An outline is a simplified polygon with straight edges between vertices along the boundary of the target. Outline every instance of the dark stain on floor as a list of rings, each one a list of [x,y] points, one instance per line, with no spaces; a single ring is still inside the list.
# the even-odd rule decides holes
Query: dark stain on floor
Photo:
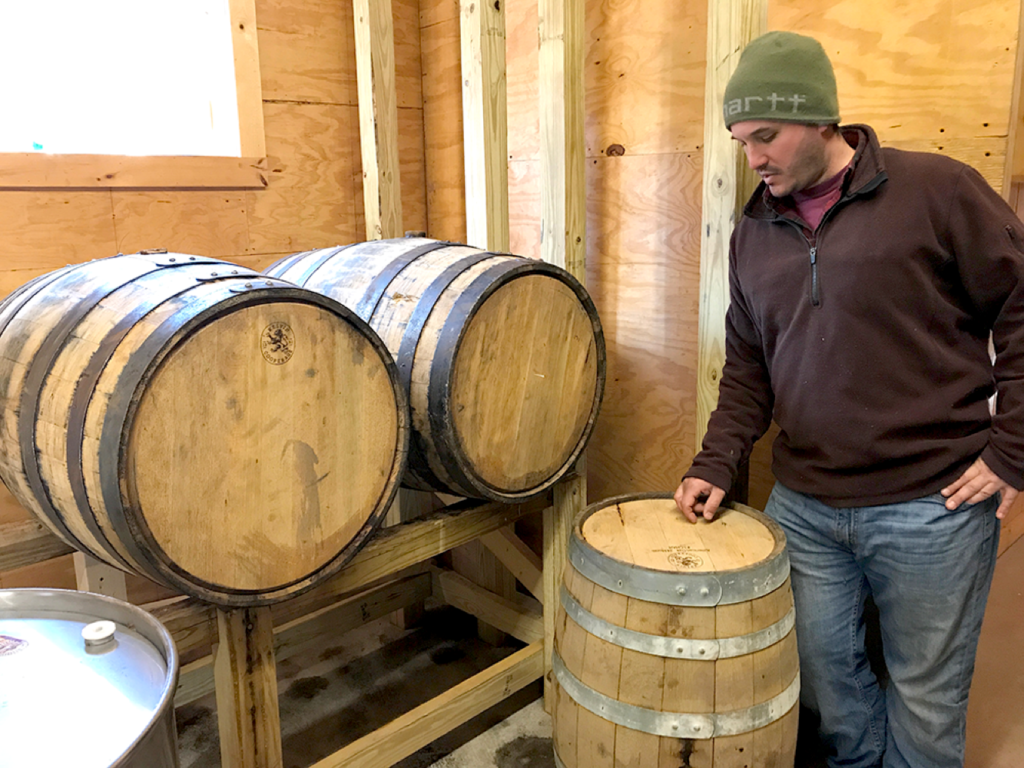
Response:
[[[465,651],[453,644],[446,644],[434,650],[430,653],[430,658],[433,663],[440,665],[447,665],[463,659],[466,657]]]
[[[495,754],[495,763],[498,768],[555,768],[552,739],[534,736],[520,736],[500,747]]]
[[[318,676],[312,676],[296,680],[289,686],[285,692],[285,696],[294,699],[298,699],[311,700],[318,694],[327,688],[329,684],[325,678]]]

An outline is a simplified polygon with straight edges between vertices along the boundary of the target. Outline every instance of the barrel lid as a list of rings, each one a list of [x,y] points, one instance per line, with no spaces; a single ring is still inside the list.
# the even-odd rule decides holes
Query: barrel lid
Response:
[[[736,569],[764,561],[775,549],[776,539],[771,530],[760,520],[736,509],[724,509],[711,523],[700,519],[695,525],[686,520],[672,498],[641,498],[610,504],[593,512],[582,525],[582,535],[595,549],[624,562],[656,570],[678,572],[703,572]]]
[[[0,766],[43,765],[106,766],[114,764],[145,732],[173,695],[177,672],[176,654],[166,630],[142,610],[110,598],[68,590],[0,590],[0,745]]]
[[[789,563],[785,548],[785,537],[779,525],[759,511],[740,505],[722,509],[713,521],[688,522],[678,510],[671,495],[662,493],[621,496],[591,505],[577,517],[569,544],[570,563],[584,576],[611,591],[649,601],[676,605],[709,606],[742,602],[767,594],[782,585],[788,576]]]

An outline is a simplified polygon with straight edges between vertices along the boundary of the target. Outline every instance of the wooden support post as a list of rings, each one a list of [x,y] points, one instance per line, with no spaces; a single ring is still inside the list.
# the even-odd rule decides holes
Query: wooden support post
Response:
[[[736,67],[740,53],[747,43],[767,30],[767,0],[709,0],[704,130],[703,202],[698,333],[697,403],[696,414],[696,452],[701,449],[709,417],[717,404],[718,388],[725,357],[725,316],[729,301],[728,268],[728,244],[740,207],[754,189],[753,175],[747,168],[741,149],[731,138],[723,123],[724,88]]]
[[[394,28],[391,0],[353,0],[361,149],[366,235],[368,240],[398,237],[403,233],[398,144],[397,101],[395,79]]]
[[[535,554],[533,550],[515,534],[513,526],[484,535],[480,540],[532,595],[539,601],[543,602],[543,590],[542,559]]]
[[[467,244],[493,251],[507,252],[509,247],[508,182],[507,159],[507,118],[504,8],[500,2],[460,0],[460,26],[467,231]],[[515,596],[515,580],[490,551],[476,540],[452,552],[453,567],[478,585],[507,598]],[[504,641],[504,634],[480,621],[479,636],[497,646]]]
[[[507,119],[504,6],[498,2],[475,0],[460,0],[464,139],[466,194],[467,244],[493,251],[507,251],[509,246],[508,175],[507,164]]]
[[[225,768],[282,768],[283,764],[280,720],[271,610],[268,606],[233,610],[216,609],[219,641],[214,651],[214,669],[217,710],[221,748],[221,765]]]
[[[73,556],[76,578],[77,589],[104,595],[127,601],[127,592],[124,572],[98,560],[87,553],[76,551]]]
[[[1024,3],[1021,3],[1019,14],[1017,45],[1008,128],[1006,154],[1001,194],[1013,207],[1015,203],[1014,184],[1024,183],[1024,100],[1022,96],[1024,73]]]
[[[456,571],[484,589],[510,599],[516,595],[515,578],[479,540],[474,540],[452,550],[452,567]],[[505,633],[478,616],[478,636],[484,641],[497,646],[505,642]]]
[[[544,554],[543,569],[545,645],[544,701],[545,710],[551,714],[553,703],[552,674],[552,652],[554,648],[555,624],[560,598],[562,577],[567,561],[567,546],[574,519],[585,506],[587,493],[586,482],[586,463],[584,455],[577,463],[579,474],[555,486],[554,505],[544,511],[543,542]]]
[[[273,623],[275,664],[309,649],[314,644],[321,645],[345,632],[394,612],[397,608],[420,603],[431,594],[432,584],[430,573],[421,573],[410,577],[402,578],[340,600],[326,608],[312,611],[286,623]],[[215,690],[212,656],[204,656],[181,667],[175,699],[176,708],[193,701]]]
[[[477,617],[489,625],[526,643],[531,643],[543,640],[544,632],[542,610],[537,600],[516,593],[511,599],[502,597],[481,587],[452,571],[434,568],[432,572],[434,594],[443,598],[448,604]]]
[[[539,0],[539,91],[542,229],[541,254],[544,260],[562,267],[585,283],[586,222],[584,111],[585,0]],[[572,522],[586,504],[586,459],[581,455],[574,475],[555,486],[554,506],[544,512],[543,596],[545,631],[545,709],[551,712],[551,657],[562,574],[565,566],[568,537]]]
[[[265,158],[266,154],[266,145],[263,110],[262,81],[259,57],[256,12],[256,0],[228,0],[231,22],[240,136],[241,157]]]
[[[563,267],[581,281],[585,281],[586,217],[584,110],[584,0],[539,0],[539,97],[541,184],[541,256],[543,260]]]
[[[443,506],[432,493],[403,488],[400,488],[385,518],[384,525],[389,527],[416,519],[439,509]],[[411,628],[422,619],[424,612],[424,604],[420,602],[407,605],[392,614],[392,623],[403,629]],[[415,573],[417,566],[405,572],[409,574]]]

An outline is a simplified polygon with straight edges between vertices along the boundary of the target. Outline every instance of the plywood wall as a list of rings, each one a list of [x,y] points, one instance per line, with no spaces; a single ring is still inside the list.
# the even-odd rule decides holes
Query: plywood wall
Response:
[[[0,191],[0,298],[30,278],[64,265],[146,248],[157,248],[213,256],[262,270],[283,254],[366,239],[363,220],[353,18],[351,3],[316,0],[257,0],[256,6],[267,151],[273,171],[267,189],[243,192],[182,190],[114,191]],[[423,85],[418,0],[393,0],[404,226],[408,230],[426,230],[426,190],[423,136]],[[0,587],[39,585],[73,588],[74,576],[69,557],[0,576]],[[0,523],[22,519],[28,514],[0,487]],[[158,115],[132,117],[158,120]]]
[[[609,348],[608,385],[604,409],[590,445],[590,499],[636,491],[673,489],[693,456],[695,379],[706,1],[621,0],[611,3],[592,0],[587,5],[586,128],[588,208],[588,284],[604,322]],[[769,6],[769,28],[800,31],[820,38],[835,64],[844,122],[869,122],[887,145],[945,153],[976,166],[997,189],[1002,182],[1017,36],[1018,4],[986,0],[923,0],[914,3],[871,0],[809,3],[804,0],[773,0]],[[531,0],[510,0],[507,6],[508,54],[510,209],[513,251],[533,256],[539,255],[539,191],[536,99],[537,9]],[[756,449],[751,468],[751,502],[762,506],[771,487],[769,444],[773,431]]]

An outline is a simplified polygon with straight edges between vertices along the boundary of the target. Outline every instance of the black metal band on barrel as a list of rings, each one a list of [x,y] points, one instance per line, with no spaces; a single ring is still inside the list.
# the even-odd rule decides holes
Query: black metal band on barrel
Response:
[[[135,279],[134,277],[120,278],[120,282],[107,282],[77,301],[72,307],[50,330],[32,360],[26,373],[21,396],[18,423],[18,434],[26,479],[33,494],[46,516],[61,533],[79,549],[90,553],[103,560],[108,553],[99,553],[87,546],[71,532],[63,516],[52,502],[38,466],[36,436],[36,424],[43,384],[53,365],[68,339],[71,331],[110,293]],[[133,571],[116,552],[112,551],[108,554]],[[73,284],[62,287],[69,291],[75,289]],[[81,282],[88,282],[89,276],[86,272]],[[70,270],[66,275],[73,275],[77,270]]]
[[[396,257],[381,270],[373,279],[367,288],[355,309],[357,315],[365,321],[370,321],[387,289],[396,277],[411,263],[426,254],[453,245],[445,241],[434,241],[413,248]],[[402,238],[382,242],[396,243],[406,241]]]
[[[326,249],[326,253],[310,261],[301,275],[295,279],[289,281],[303,287],[313,276],[318,270],[339,253],[351,247],[356,244],[342,246]],[[306,254],[306,258],[309,258],[309,254]]]
[[[442,454],[445,468],[457,481],[475,489],[487,498],[507,502],[512,498],[526,498],[540,492],[554,483],[576,460],[582,451],[593,428],[603,396],[606,363],[603,333],[593,301],[580,282],[564,269],[546,262],[503,254],[513,259],[491,267],[475,279],[457,299],[440,334],[435,360],[430,372],[429,401],[428,411],[435,445]],[[544,482],[519,493],[495,488],[478,475],[467,461],[451,415],[451,389],[454,364],[463,337],[474,314],[494,292],[514,279],[532,275],[546,275],[560,281],[572,289],[591,320],[595,343],[597,383],[588,424],[575,447],[561,467]]]
[[[102,543],[106,545],[109,552],[123,562],[93,515],[84,513],[89,507],[83,463],[83,450],[86,417],[91,399],[103,371],[122,341],[141,319],[160,305],[192,289],[202,283],[198,279],[169,293],[159,290],[159,281],[165,279],[165,271],[169,269],[183,270],[197,265],[185,262],[161,267],[131,282],[135,285],[145,282],[154,282],[158,285],[108,332],[86,364],[75,386],[70,408],[67,432],[67,461],[69,477],[73,495],[79,510],[83,511],[83,520],[90,532]],[[254,271],[250,277],[260,277]]]
[[[125,448],[140,400],[143,385],[181,341],[215,319],[238,308],[282,300],[293,300],[326,307],[355,323],[362,322],[348,309],[333,300],[288,284],[276,284],[271,291],[265,284],[251,290],[238,291],[242,278],[234,277],[212,287],[210,292],[189,303],[164,320],[130,357],[122,369],[117,387],[111,396],[100,439],[99,454],[100,487],[112,526],[131,556],[170,583],[193,594],[208,589],[204,598],[217,604],[240,607],[267,604],[286,596],[280,592],[291,589],[294,594],[339,570],[373,529],[366,526],[343,551],[314,571],[292,581],[266,589],[239,589],[209,582],[185,570],[170,558],[156,540],[145,519],[139,515],[127,514],[122,502],[120,480]],[[399,388],[395,386],[399,415],[400,449],[409,432],[404,399]],[[368,337],[379,351],[386,350],[375,334]],[[397,384],[397,371],[390,367],[388,375]],[[386,512],[387,505],[383,505],[379,518]],[[397,489],[397,482],[391,489],[392,496]],[[399,450],[399,462],[404,451]]]
[[[157,554],[164,554],[153,538],[148,526],[125,512],[120,489],[120,461],[124,444],[127,440],[128,413],[134,401],[138,400],[137,390],[144,379],[162,357],[159,353],[187,326],[188,320],[204,315],[211,317],[222,308],[220,304],[236,295],[230,290],[240,279],[232,276],[223,287],[185,305],[162,322],[128,359],[121,370],[117,386],[111,394],[101,432],[98,451],[100,487],[108,517],[113,528],[127,551],[139,564],[145,564],[167,576],[168,564],[159,560]],[[145,529],[146,548],[140,546],[136,538]]]
[[[443,465],[455,483],[493,500],[505,501],[508,497],[490,486],[469,467],[452,422],[451,405],[451,387],[454,363],[459,345],[471,319],[483,301],[502,285],[507,284],[507,278],[521,272],[535,273],[545,263],[528,261],[524,258],[502,254],[510,259],[490,267],[473,280],[456,300],[442,328],[430,373],[430,382],[428,392],[428,414],[434,445],[441,457]]]
[[[407,322],[396,359],[400,379],[405,390],[410,393],[413,363],[424,325],[439,298],[450,285],[464,272],[478,263],[501,254],[483,251],[475,253],[451,264],[432,280],[420,297],[412,314]],[[427,450],[424,439],[414,430],[408,463],[408,471],[412,473],[423,483],[440,488],[444,487],[443,483],[438,482],[429,466]]]
[[[4,320],[0,321],[0,337],[23,306],[47,286],[70,271],[82,267],[82,264],[68,266],[47,274],[34,278],[21,286],[6,297],[0,304],[0,312],[11,306],[12,310]]]

